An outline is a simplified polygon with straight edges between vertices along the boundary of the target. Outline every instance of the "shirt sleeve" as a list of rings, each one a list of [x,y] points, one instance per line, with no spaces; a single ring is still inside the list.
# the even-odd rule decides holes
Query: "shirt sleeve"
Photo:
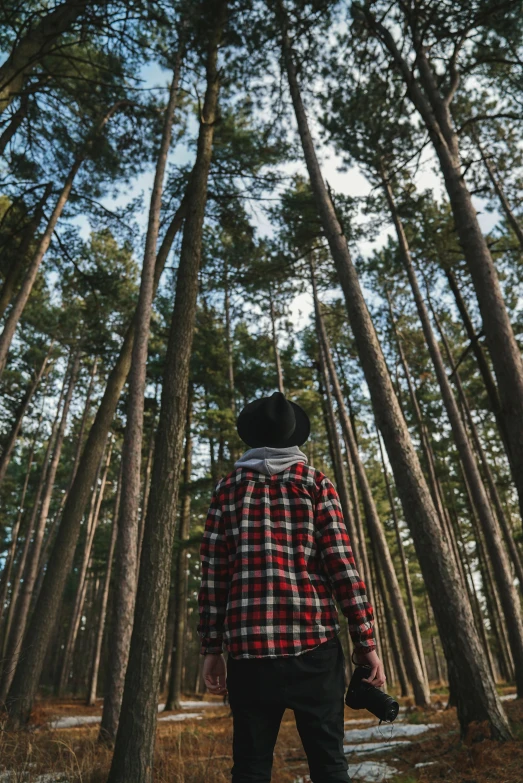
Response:
[[[326,477],[322,480],[316,507],[316,543],[327,575],[336,599],[348,621],[348,629],[356,651],[367,652],[374,650],[376,646],[374,635],[374,613],[366,594],[366,587],[357,570],[338,494],[332,482]]]
[[[222,513],[220,506],[218,487],[213,494],[210,507],[207,516],[200,548],[201,574],[201,584],[198,597],[198,601],[200,620],[196,629],[201,641],[200,654],[220,654],[223,650],[223,626],[225,622],[229,585],[228,553]]]

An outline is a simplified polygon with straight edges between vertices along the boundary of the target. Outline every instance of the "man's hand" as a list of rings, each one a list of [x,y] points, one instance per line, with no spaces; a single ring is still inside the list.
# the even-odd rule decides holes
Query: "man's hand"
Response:
[[[226,683],[226,664],[223,654],[205,654],[204,659],[202,673],[205,684],[209,692],[219,695],[223,694],[227,692]]]
[[[383,665],[375,650],[368,652],[364,652],[360,651],[354,651],[354,657],[358,664],[371,667],[371,673],[367,679],[362,679],[362,681],[370,684],[376,687],[380,687],[385,683],[386,678]]]

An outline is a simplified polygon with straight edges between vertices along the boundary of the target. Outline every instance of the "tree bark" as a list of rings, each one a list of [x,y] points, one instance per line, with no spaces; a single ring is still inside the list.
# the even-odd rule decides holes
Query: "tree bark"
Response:
[[[32,400],[35,392],[45,374],[49,369],[48,364],[52,348],[54,344],[54,340],[52,340],[42,363],[33,380],[28,387],[19,407],[10,432],[5,445],[0,462],[0,485],[3,483],[16,443],[22,424],[23,419]]]
[[[396,230],[402,261],[410,283],[425,338],[435,371],[454,439],[469,486],[476,511],[489,548],[501,600],[515,666],[517,690],[519,698],[523,698],[523,626],[519,599],[513,583],[508,559],[502,539],[498,521],[492,513],[476,460],[459,412],[458,406],[448,379],[440,351],[430,322],[429,315],[421,294],[414,269],[406,236],[396,206],[390,183],[386,177],[386,173],[382,169],[381,174],[383,187]]]
[[[523,230],[512,210],[502,187],[497,177],[493,166],[488,156],[486,156],[477,136],[474,132],[473,137],[480,154],[489,178],[496,194],[498,197],[508,222],[518,240],[521,250],[523,250]]]
[[[483,327],[496,377],[514,470],[514,479],[523,509],[523,361],[505,305],[496,269],[486,239],[483,235],[471,197],[461,169],[459,138],[450,113],[450,100],[445,100],[437,83],[437,78],[423,46],[418,42],[416,51],[419,80],[414,77],[409,63],[403,58],[389,30],[374,18],[371,11],[366,9],[364,13],[371,32],[382,41],[406,84],[408,95],[425,123],[440,165],[453,214],[458,236],[476,293],[483,323]]]
[[[189,537],[191,495],[189,490],[192,468],[192,386],[189,390],[185,431],[185,444],[182,489],[180,501],[180,523],[178,533],[178,539],[180,544],[177,555],[174,603],[174,632],[172,642],[171,673],[165,710],[181,709],[180,701],[182,685],[182,666],[184,658],[185,647],[184,643],[186,628],[187,584],[187,550],[182,543]]]
[[[182,45],[180,41],[175,62],[167,107],[165,111],[163,130],[150,203],[148,224],[139,296],[135,319],[135,330],[129,382],[127,417],[122,454],[122,490],[117,542],[116,575],[113,622],[110,633],[110,645],[112,652],[109,663],[109,686],[104,701],[101,728],[106,741],[113,742],[116,734],[130,646],[138,575],[138,561],[139,499],[142,452],[144,397],[150,323],[154,293],[154,282],[156,247],[159,229],[164,177],[171,140],[174,115],[177,103],[182,57]]]
[[[12,116],[7,126],[0,136],[0,155],[4,155],[7,146],[17,131],[26,115],[28,102],[27,96],[22,96],[19,107]]]
[[[23,236],[19,246],[16,252],[16,257],[11,266],[5,278],[0,294],[0,318],[2,318],[12,299],[14,291],[22,275],[26,265],[26,258],[39,226],[43,215],[43,209],[52,191],[52,183],[48,183],[45,188],[43,196],[37,205],[34,213],[28,224],[23,230]]]
[[[519,589],[523,594],[523,564],[509,523],[505,514],[488,460],[482,445],[476,425],[473,418],[468,400],[458,371],[455,364],[451,349],[438,317],[431,304],[433,317],[441,337],[456,386],[464,414],[463,419],[468,425],[476,451],[482,467],[491,501],[494,507],[503,535],[519,584]]]
[[[15,558],[21,522],[23,514],[26,495],[31,473],[36,445],[40,430],[43,414],[42,410],[34,437],[31,444],[28,456],[28,463],[24,483],[22,490],[17,517],[11,531],[11,541],[2,572],[0,583],[0,620],[2,619]]]
[[[73,484],[69,492],[31,624],[24,645],[24,651],[13,682],[7,708],[9,715],[8,726],[10,730],[19,728],[28,721],[37,689],[47,649],[59,613],[65,583],[72,564],[79,530],[118,401],[129,371],[134,333],[134,319],[127,331],[118,359],[109,376],[105,391],[86,443]],[[167,230],[158,253],[155,274],[155,291],[158,284],[174,239],[184,220],[186,211],[186,198],[184,197]]]
[[[346,241],[325,185],[316,155],[298,84],[289,35],[284,21],[283,28],[283,54],[293,103],[313,193],[345,297],[350,321],[372,400],[375,416],[386,446],[406,519],[412,534],[418,558],[437,618],[439,630],[448,663],[455,673],[459,693],[458,716],[463,734],[472,721],[487,721],[493,737],[506,740],[511,736],[511,730],[488,669],[488,665],[477,634],[471,609],[467,602],[462,601],[459,576],[449,554],[448,547],[441,538],[437,514],[394,392],[380,345],[366,305]]]
[[[90,147],[105,125],[117,110],[123,105],[124,101],[119,101],[112,106],[93,130],[92,137],[86,144],[83,152],[77,156],[67,176],[50,218],[33,257],[29,264],[23,281],[5,322],[3,331],[0,337],[0,378],[5,368],[8,352],[17,326],[23,311],[31,293],[41,263],[48,249],[57,223],[69,198],[76,175],[82,164],[88,156]]]
[[[420,706],[430,706],[430,691],[421,660],[409,623],[399,584],[384,531],[379,518],[365,470],[356,445],[352,428],[344,403],[329,347],[328,339],[318,299],[314,269],[311,263],[311,274],[317,327],[321,344],[333,385],[343,429],[357,474],[369,532],[376,558],[376,569],[383,572],[401,639],[402,650],[409,679],[412,683],[416,704]],[[328,388],[328,377],[325,382]]]
[[[429,682],[424,652],[412,587],[408,566],[400,533],[398,517],[386,466],[379,431],[376,431],[383,473],[391,514],[393,520],[398,551],[400,558],[407,597],[411,624],[411,628],[424,678],[428,686]]]
[[[61,518],[65,504],[75,478],[82,450],[86,422],[89,411],[91,398],[94,384],[98,359],[95,358],[91,370],[88,388],[81,421],[75,453],[75,457],[71,474],[66,491],[62,495],[59,508],[52,521],[46,536],[43,546],[40,558],[39,573],[36,585],[34,591],[33,600],[36,604],[41,589],[50,550],[53,544],[57,526]]]
[[[113,560],[116,542],[119,508],[121,493],[121,473],[120,473],[115,501],[110,543],[106,570],[103,587],[102,598],[99,615],[95,647],[89,681],[88,692],[86,703],[89,707],[95,705],[103,639],[109,594]]]
[[[269,302],[271,325],[271,332],[274,354],[277,377],[278,390],[283,394],[285,393],[284,387],[282,366],[281,365],[281,359],[278,345],[278,341],[276,327],[276,319],[271,285],[269,285]]]
[[[155,449],[150,500],[145,528],[133,631],[120,718],[108,783],[148,783],[152,781],[158,698],[165,638],[166,618],[171,572],[171,562],[187,406],[189,366],[194,330],[203,227],[219,89],[218,50],[227,14],[227,0],[205,4],[209,12],[210,36],[207,63],[207,87],[202,108],[195,166],[188,192],[188,212],[184,229],[178,271],[175,301],[167,347],[159,424]]]
[[[28,618],[30,603],[35,582],[42,539],[46,521],[42,517],[43,505],[42,498],[46,498],[49,492],[49,486],[54,467],[54,453],[59,443],[60,433],[65,425],[63,417],[67,418],[69,393],[67,371],[64,379],[39,481],[18,574],[17,582],[13,590],[10,609],[4,636],[4,669],[0,686],[0,703],[4,702],[17,667]]]
[[[106,461],[101,480],[100,487],[98,487],[99,475],[101,471],[102,463],[100,462],[98,472],[94,483],[90,511],[86,527],[86,534],[83,555],[78,577],[78,582],[73,610],[66,643],[63,654],[60,674],[57,684],[57,697],[63,696],[70,676],[71,664],[73,657],[82,614],[82,610],[86,594],[88,578],[88,573],[92,557],[92,548],[98,524],[101,505],[103,498],[112,453],[113,441],[108,446]]]
[[[0,67],[0,114],[7,108],[15,96],[19,94],[22,90],[25,78],[31,72],[35,65],[51,52],[62,34],[69,30],[74,21],[84,13],[86,7],[90,4],[89,0],[66,0],[61,5],[54,9],[28,30],[23,37],[18,39],[14,48],[5,62]]]

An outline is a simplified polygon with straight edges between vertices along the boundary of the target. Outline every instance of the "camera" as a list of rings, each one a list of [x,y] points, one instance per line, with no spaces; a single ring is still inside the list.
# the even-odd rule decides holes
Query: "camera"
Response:
[[[361,681],[365,678],[368,678],[372,670],[369,666],[356,666],[347,691],[345,702],[350,708],[355,710],[366,709],[377,717],[380,721],[393,722],[397,716],[399,709],[399,704],[390,696],[368,683]]]

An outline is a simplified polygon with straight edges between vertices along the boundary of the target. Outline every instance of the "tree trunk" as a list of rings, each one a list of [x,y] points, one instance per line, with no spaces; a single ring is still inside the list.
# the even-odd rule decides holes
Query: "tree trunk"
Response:
[[[137,564],[141,563],[140,562],[144,528],[150,491],[150,485],[152,465],[154,454],[155,435],[157,423],[156,409],[149,436],[149,440],[146,463],[142,499],[142,505],[138,533],[138,543]],[[155,405],[157,408],[157,388],[155,391]]]
[[[455,673],[459,693],[458,716],[463,734],[472,721],[487,721],[493,737],[507,740],[511,735],[511,730],[488,669],[488,665],[477,634],[471,609],[467,602],[462,601],[459,576],[449,556],[448,547],[441,538],[437,514],[394,392],[380,345],[368,311],[346,241],[321,174],[298,85],[289,37],[284,24],[283,51],[291,94],[313,193],[346,300],[349,317],[372,400],[375,416],[386,445],[407,522],[412,534],[418,558],[438,621],[438,625],[448,663]]]
[[[191,497],[189,487],[192,469],[192,388],[190,386],[185,429],[185,442],[182,490],[180,501],[180,522],[178,536],[180,544],[177,555],[174,605],[174,620],[175,624],[172,642],[171,673],[165,710],[181,709],[180,701],[182,685],[182,667],[185,649],[184,642],[186,629],[185,624],[187,601],[187,550],[183,546],[183,542],[189,537],[190,521],[190,511]]]
[[[106,460],[99,489],[98,482],[102,464],[100,461],[99,469],[94,483],[91,504],[91,508],[86,527],[86,535],[83,556],[78,576],[78,583],[73,611],[67,639],[64,650],[60,675],[57,685],[57,697],[63,696],[70,674],[71,664],[73,657],[82,614],[82,608],[85,600],[88,578],[88,573],[92,557],[92,548],[99,519],[99,515],[112,454],[113,442],[111,442],[108,448]]]
[[[18,579],[11,599],[12,604],[4,637],[4,670],[0,687],[0,703],[4,702],[17,667],[28,618],[31,599],[36,579],[40,553],[47,516],[48,498],[53,486],[56,472],[56,454],[58,449],[58,461],[60,454],[69,406],[76,378],[71,374],[68,385],[68,373],[66,371],[52,429],[45,456],[27,535],[18,576],[23,579],[21,587]],[[14,622],[12,630],[8,629],[13,619],[14,612]],[[16,600],[20,589],[20,598]]]
[[[42,363],[34,379],[30,384],[22,400],[17,412],[15,419],[4,448],[0,462],[0,485],[3,483],[16,443],[22,424],[23,419],[36,390],[45,374],[49,370],[48,363],[52,348],[54,344],[54,340],[52,340]]]
[[[12,684],[12,695],[7,704],[9,715],[8,727],[13,730],[28,722],[37,689],[47,649],[59,613],[65,583],[71,568],[81,523],[114,414],[129,370],[134,334],[134,319],[128,329],[118,359],[109,376],[104,394],[87,440],[74,481],[70,489],[33,617],[24,646],[24,653]],[[184,197],[167,230],[157,257],[155,273],[155,290],[157,287],[173,241],[185,217],[186,209],[186,198]]]
[[[361,563],[359,537],[355,524],[353,508],[349,492],[347,475],[344,464],[339,435],[337,429],[325,355],[324,347],[320,341],[318,345],[319,353],[319,362],[325,397],[329,441],[334,463],[334,468],[336,483],[344,518],[358,572]]]
[[[0,136],[0,155],[4,155],[7,146],[16,133],[27,113],[28,100],[27,96],[22,96],[20,104],[18,108],[12,116],[7,126]]]
[[[444,268],[444,272],[452,292],[470,342],[471,349],[475,356],[485,387],[491,410],[495,417],[514,480],[514,472],[515,468],[512,459],[507,431],[507,426],[502,409],[498,391],[482,346],[478,339],[482,336],[476,333],[453,271],[449,268]],[[523,507],[520,502],[521,515],[523,519]]]
[[[188,210],[181,248],[175,300],[167,348],[159,424],[155,449],[150,498],[145,528],[133,631],[121,711],[112,763],[107,783],[148,783],[152,781],[158,698],[164,644],[178,493],[187,406],[189,366],[194,330],[204,217],[219,90],[218,49],[227,13],[227,0],[205,4],[209,10],[210,36],[207,64],[207,87],[202,108],[194,174],[188,189]]]
[[[52,521],[46,536],[40,557],[39,572],[38,577],[33,596],[33,600],[36,604],[39,595],[44,577],[49,554],[54,541],[55,532],[61,518],[65,504],[75,478],[82,450],[85,427],[89,411],[92,392],[94,387],[94,383],[98,359],[96,357],[91,368],[90,378],[79,431],[73,466],[71,474],[66,491],[62,495],[59,508]]]
[[[24,79],[32,70],[56,45],[57,41],[64,32],[68,31],[75,20],[82,15],[88,5],[90,0],[66,0],[63,3],[44,16],[41,20],[27,31],[24,36],[18,39],[8,58],[0,68],[0,114],[7,108],[15,96],[22,91]]]
[[[486,156],[477,136],[474,132],[473,137],[480,154],[489,178],[496,194],[498,197],[508,222],[515,234],[519,243],[521,250],[523,250],[523,230],[520,225],[510,206],[503,189],[497,177],[493,166],[488,156]]]
[[[278,341],[276,327],[276,319],[272,291],[272,289],[269,285],[269,301],[271,325],[271,332],[274,354],[277,377],[278,390],[284,395],[283,371],[282,370],[280,353],[278,346]]]
[[[479,520],[487,542],[495,573],[508,632],[515,667],[518,696],[523,698],[523,626],[519,599],[515,589],[510,571],[510,565],[503,543],[498,521],[492,513],[476,460],[460,415],[456,400],[449,382],[440,351],[430,321],[427,309],[421,295],[411,258],[406,236],[395,204],[391,186],[384,171],[381,172],[383,187],[396,230],[402,261],[406,271],[413,294],[425,338],[435,371],[445,407],[457,448],[470,489]]]
[[[393,520],[398,551],[400,558],[407,597],[412,632],[424,678],[428,688],[429,682],[424,652],[412,587],[408,566],[400,533],[399,524],[395,503],[386,467],[380,435],[377,429],[376,434],[379,447],[382,468],[391,514]]]
[[[370,10],[365,10],[365,15],[374,35],[378,36],[389,51],[396,66],[404,78],[409,96],[425,123],[439,161],[454,218],[456,230],[473,283],[477,297],[485,334],[496,377],[514,470],[514,477],[520,500],[520,505],[523,509],[523,361],[505,305],[496,269],[485,237],[483,233],[461,168],[459,140],[449,109],[450,101],[443,98],[433,69],[424,50],[417,51],[417,63],[420,75],[419,81],[413,77],[410,64],[401,55],[390,32],[380,23],[375,20]]]
[[[86,144],[84,152],[76,157],[63,186],[50,218],[33,257],[29,264],[23,281],[5,322],[3,331],[0,337],[0,378],[5,368],[8,352],[17,326],[33,287],[41,263],[48,249],[57,223],[69,198],[76,175],[82,164],[88,156],[88,150],[105,125],[116,111],[122,106],[123,102],[119,101],[110,108],[94,130],[91,140]]]
[[[16,252],[16,258],[13,262],[5,278],[0,294],[0,318],[2,318],[12,299],[14,291],[19,282],[26,265],[26,258],[39,226],[42,218],[44,206],[48,199],[52,191],[52,183],[47,183],[44,193],[37,205],[33,216],[26,227],[24,227],[22,240]]]
[[[361,460],[350,421],[345,408],[331,355],[326,331],[318,300],[314,270],[311,263],[311,274],[317,327],[326,362],[329,368],[344,432],[356,470],[363,501],[368,529],[377,561],[375,570],[382,570],[392,604],[401,640],[401,644],[409,679],[412,683],[416,704],[420,706],[430,705],[430,691],[413,635],[411,631],[398,580],[384,531],[379,518],[365,470]]]
[[[94,706],[96,702],[97,687],[100,665],[102,647],[110,586],[113,560],[116,542],[119,509],[121,494],[121,471],[120,471],[114,509],[111,536],[106,570],[99,616],[96,640],[90,677],[86,704],[89,706]]]
[[[500,498],[489,463],[481,442],[470,408],[460,376],[455,364],[451,349],[438,317],[431,304],[432,313],[443,343],[456,385],[459,397],[464,413],[464,426],[466,421],[468,425],[476,451],[482,467],[491,501],[494,507],[503,535],[519,584],[520,591],[523,592],[523,564]]]
[[[10,580],[15,558],[21,522],[24,510],[25,499],[30,478],[33,462],[35,449],[40,430],[43,414],[42,410],[35,434],[30,447],[28,458],[28,463],[24,483],[22,490],[17,517],[11,531],[11,543],[5,561],[0,582],[0,620],[2,619]]]
[[[109,687],[104,700],[101,727],[105,740],[113,742],[116,735],[126,672],[132,630],[138,575],[138,559],[139,499],[142,451],[144,397],[150,323],[154,293],[155,254],[159,229],[164,177],[171,140],[175,109],[177,104],[182,55],[182,45],[180,41],[175,62],[168,103],[164,117],[164,125],[149,208],[149,217],[139,296],[135,319],[135,335],[130,369],[127,416],[122,455],[122,486],[120,516],[118,530],[113,622],[110,634],[110,645],[112,652],[109,665]]]

